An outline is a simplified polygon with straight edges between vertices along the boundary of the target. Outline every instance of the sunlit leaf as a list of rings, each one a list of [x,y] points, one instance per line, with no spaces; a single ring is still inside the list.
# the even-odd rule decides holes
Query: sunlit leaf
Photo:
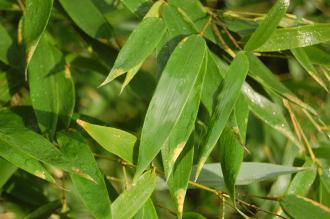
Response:
[[[136,140],[137,140],[135,136],[127,132],[115,128],[97,125],[92,124],[81,120],[77,120],[77,123],[97,142],[104,148],[108,151],[118,156],[132,164],[133,164],[133,157],[134,147]]]
[[[155,208],[153,203],[151,199],[150,198],[138,212],[134,217],[133,219],[147,219],[145,218],[152,219],[158,219],[158,216]]]
[[[151,1],[149,0],[122,0],[123,3],[130,11],[138,16],[140,16],[142,17],[147,11],[151,4]]]
[[[246,134],[248,122],[249,112],[249,106],[248,102],[247,97],[241,94],[235,105],[234,112],[235,120],[238,130],[241,144],[245,144],[246,140]]]
[[[156,181],[156,174],[152,170],[145,173],[127,190],[120,194],[120,196],[113,202],[111,206],[112,214],[112,218],[121,219],[125,219],[133,217],[139,210],[147,201],[151,195],[154,189]]]
[[[205,43],[203,39],[195,34],[182,40],[173,53],[164,70],[148,109],[143,126],[139,151],[139,156],[136,176],[139,176],[150,163],[161,149],[169,136],[170,133],[178,122],[184,116],[182,113],[194,89],[193,89],[198,82],[199,75],[205,55]]]
[[[249,67],[249,63],[245,53],[238,53],[237,57],[233,61],[230,66],[229,70],[224,78],[222,88],[217,98],[217,104],[213,113],[211,119],[208,131],[205,138],[202,143],[199,156],[198,167],[196,174],[196,177],[198,177],[199,173],[203,166],[207,158],[215,146],[227,122],[237,100],[239,96],[240,92],[242,86],[248,71]]]

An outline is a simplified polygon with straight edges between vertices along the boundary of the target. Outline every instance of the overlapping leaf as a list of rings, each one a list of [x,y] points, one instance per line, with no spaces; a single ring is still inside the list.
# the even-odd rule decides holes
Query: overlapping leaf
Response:
[[[181,41],[171,56],[164,70],[148,109],[142,131],[141,141],[139,151],[139,156],[136,176],[139,176],[150,163],[161,149],[175,126],[185,115],[181,114],[188,103],[188,99],[194,91],[194,87],[198,82],[199,75],[206,52],[205,41],[199,36],[193,35]]]

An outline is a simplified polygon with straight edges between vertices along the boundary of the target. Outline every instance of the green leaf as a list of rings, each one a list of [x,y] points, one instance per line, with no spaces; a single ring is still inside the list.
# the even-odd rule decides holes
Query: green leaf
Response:
[[[0,136],[1,140],[11,147],[15,148],[15,149],[20,151],[26,155],[50,165],[52,165],[63,169],[69,172],[77,174],[90,180],[94,180],[90,176],[85,173],[71,161],[66,158],[59,150],[48,141],[40,135],[16,123],[10,123],[5,125],[1,124],[0,129]]]
[[[56,200],[51,202],[50,202],[43,205],[38,208],[25,217],[25,219],[36,219],[49,218],[55,210],[60,208],[62,205],[61,201],[60,200]]]
[[[289,7],[290,1],[291,0],[278,0],[268,13],[264,19],[249,39],[244,48],[245,50],[250,51],[254,50],[258,48],[264,44],[271,36],[280,22],[282,18],[286,13],[287,8]]]
[[[206,219],[206,217],[205,217],[200,214],[193,212],[187,212],[183,215],[183,219]]]
[[[306,168],[306,170],[302,172],[297,173],[295,176],[292,180],[288,188],[287,193],[288,194],[293,194],[303,196],[305,196],[308,192],[316,177],[317,171],[316,167],[313,161],[312,160],[308,160],[304,163],[303,168]]]
[[[325,83],[322,79],[318,74],[318,73],[314,67],[308,55],[304,49],[302,48],[294,48],[296,49],[291,49],[291,51],[294,56],[297,60],[307,72],[314,80],[318,83],[327,91],[328,91],[327,85]]]
[[[60,0],[60,2],[63,7],[68,14],[78,27],[80,28],[87,34],[91,37],[104,42],[108,42],[112,35],[112,29],[110,25],[100,10],[96,6],[93,2],[93,0]]]
[[[195,126],[195,122],[199,108],[201,96],[203,81],[206,70],[207,61],[208,57],[205,56],[202,67],[200,70],[199,75],[191,93],[187,98],[188,98],[187,102],[182,110],[181,115],[182,115],[172,129],[163,146],[162,151],[161,149],[164,170],[166,178],[170,176],[175,162],[184,148]]]
[[[226,187],[228,190],[231,198],[235,206],[236,195],[235,192],[235,185],[236,179],[240,169],[241,164],[243,160],[244,155],[244,151],[243,147],[238,140],[236,135],[233,130],[229,128],[225,128],[221,135],[219,142],[220,150],[220,157],[221,169],[223,174]]]
[[[110,152],[118,156],[132,164],[134,160],[133,158],[134,146],[136,142],[137,138],[133,135],[129,133],[116,128],[108,127],[97,125],[92,124],[82,120],[77,120],[77,122],[89,135],[105,149]]]
[[[17,167],[13,165],[9,162],[1,158],[0,159],[0,190],[3,187],[13,174],[17,171]]]
[[[247,98],[249,107],[252,113],[254,114],[264,122],[273,128],[281,133],[289,139],[298,146],[300,144],[296,138],[287,122],[282,110],[280,106],[272,102],[265,97],[256,92],[247,84],[245,84],[242,90]]]
[[[151,1],[149,0],[122,0],[123,3],[130,11],[138,16],[142,17],[148,10],[151,4]]]
[[[261,181],[268,180],[281,175],[289,174],[297,172],[304,170],[303,168],[299,168],[295,167],[278,165],[266,163],[254,162],[242,162],[239,173],[236,179],[235,185],[247,185]],[[220,189],[224,189],[225,187],[224,176],[221,169],[220,163],[209,163],[204,165],[197,182],[204,185]],[[197,168],[196,165],[193,169],[192,174],[196,173]]]
[[[135,68],[143,63],[145,59],[149,56],[156,47],[165,33],[165,27],[164,22],[159,18],[152,17],[143,19],[141,23],[134,30],[129,37],[127,41],[123,47],[120,51],[112,69],[109,74],[105,80],[101,85],[102,86],[108,83],[124,73],[129,71]]]
[[[186,192],[188,185],[193,164],[194,150],[193,140],[189,141],[178,158],[175,164],[172,172],[168,179],[167,183],[171,194],[176,204],[178,216],[178,218],[182,218],[184,203]]]
[[[42,38],[31,62],[29,66],[29,79],[30,93],[32,105],[38,120],[39,126],[42,131],[47,133],[53,138],[57,126],[58,120],[59,118],[67,128],[69,124],[75,102],[74,86],[69,69],[65,68],[64,58],[60,51],[48,43],[45,38]]]
[[[72,131],[67,132],[60,132],[57,136],[57,140],[60,146],[61,151],[68,159],[74,161],[75,165],[80,168],[79,169],[93,178],[93,181],[86,179],[74,174],[70,174],[73,184],[76,190],[79,194],[83,202],[96,219],[111,219],[110,201],[104,178],[93,156],[92,152],[84,139],[81,135],[76,132]]]
[[[314,154],[315,152],[316,157],[324,159],[330,160],[330,147],[324,146],[325,147],[313,148]]]
[[[203,166],[207,158],[213,149],[217,142],[227,122],[232,111],[239,96],[240,92],[242,86],[248,71],[249,67],[249,62],[244,52],[240,52],[236,57],[231,64],[229,69],[223,81],[223,86],[217,98],[217,104],[211,118],[209,129],[203,142],[200,149],[198,164],[198,169],[196,173],[196,178],[198,177],[199,173]]]
[[[310,61],[314,64],[317,64],[326,66],[330,66],[330,54],[326,51],[322,49],[315,46],[309,46],[311,47],[306,47],[302,48],[308,56]]]
[[[48,181],[52,183],[56,183],[54,179],[44,166],[38,161],[17,149],[18,148],[12,147],[5,142],[1,140],[0,141],[0,156],[16,166],[40,178]]]
[[[247,97],[241,94],[238,99],[235,105],[234,112],[234,114],[235,122],[237,126],[241,144],[245,145],[246,139],[246,134],[248,122],[249,110],[249,106],[248,102]]]
[[[150,198],[138,212],[134,217],[133,219],[158,219],[158,216],[155,208],[153,203],[151,199]]]
[[[154,189],[156,182],[156,175],[153,170],[152,170],[145,173],[127,190],[120,194],[120,196],[115,200],[111,206],[112,214],[112,218],[121,219],[125,219],[133,217],[139,210],[147,201],[151,195]]]
[[[316,218],[319,219],[326,219],[330,218],[330,209],[327,207],[310,199],[304,197],[293,195],[287,195],[281,202],[281,206],[287,214],[296,219]]]
[[[23,41],[25,47],[26,57],[25,59],[27,67],[32,57],[42,36],[42,35],[45,30],[48,23],[53,5],[53,0],[26,0],[26,8],[24,12],[22,27],[22,31]]]
[[[0,39],[1,37],[0,46],[0,61],[1,61],[6,64],[9,64],[8,55],[9,55],[10,47],[12,46],[13,42],[12,38],[11,37],[8,33],[6,29],[0,24]]]
[[[0,10],[16,11],[20,10],[19,9],[19,7],[16,2],[12,2],[12,0],[0,0]]]
[[[172,54],[163,72],[147,111],[142,131],[137,170],[135,176],[139,176],[143,172],[158,153],[166,142],[171,132],[175,126],[185,115],[181,114],[188,103],[189,98],[194,91],[194,87],[198,82],[199,77],[206,51],[205,41],[201,37],[196,35],[193,35],[181,41]]]
[[[316,111],[310,106],[301,100],[291,91],[280,82],[278,78],[276,78],[270,70],[270,69],[265,66],[255,55],[251,54],[247,54],[247,55],[249,59],[250,66],[249,75],[250,76],[261,84],[266,90],[270,90],[273,91],[279,95],[300,106],[307,110],[315,115],[317,115]]]
[[[263,52],[278,51],[291,49],[300,47],[304,47],[322,43],[330,41],[330,24],[325,23],[321,24],[314,24],[302,26],[286,28],[277,29],[266,42],[260,47],[255,51]]]

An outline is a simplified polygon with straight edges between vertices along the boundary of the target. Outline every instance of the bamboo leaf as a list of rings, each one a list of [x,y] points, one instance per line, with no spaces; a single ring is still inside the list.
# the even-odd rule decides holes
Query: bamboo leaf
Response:
[[[165,68],[149,106],[145,119],[142,131],[137,170],[135,176],[139,176],[150,163],[161,149],[169,136],[169,135],[173,128],[184,115],[182,114],[183,110],[188,102],[188,99],[194,90],[193,89],[198,81],[199,75],[205,55],[206,46],[205,45],[205,41],[200,37],[196,35],[193,35],[181,41],[172,54]]]
[[[0,39],[1,37],[0,46],[0,61],[1,61],[6,64],[9,64],[8,55],[9,55],[10,47],[12,46],[13,42],[13,41],[9,34],[4,27],[3,27],[0,22]]]
[[[300,47],[304,47],[313,45],[323,43],[330,41],[330,24],[324,23],[325,24],[319,23],[321,24],[314,24],[302,26],[278,29],[274,31],[270,38],[260,47],[255,51],[263,52],[278,51],[291,49]]]
[[[153,203],[151,199],[150,198],[138,212],[134,217],[134,219],[158,219],[158,216],[155,208]]]
[[[206,219],[206,217],[205,217],[200,214],[193,212],[188,212],[184,214],[183,219]]]
[[[246,134],[248,122],[249,110],[249,106],[248,102],[247,97],[241,94],[235,105],[234,111],[235,121],[235,122],[237,126],[241,144],[245,145],[246,139]]]
[[[91,37],[104,42],[108,42],[112,35],[112,29],[110,25],[102,13],[93,2],[93,0],[61,0],[59,1],[65,10],[78,27],[80,28]]]
[[[150,55],[160,41],[165,32],[165,26],[163,21],[159,18],[153,17],[145,18],[132,33],[129,37],[123,48],[120,51],[112,69],[109,74],[105,80],[101,85],[102,86],[110,82],[122,74],[135,68],[143,63],[146,58]],[[134,70],[137,71],[137,69]]]
[[[256,30],[249,39],[244,48],[245,50],[250,51],[254,50],[258,48],[264,44],[271,36],[280,22],[282,18],[285,14],[288,7],[289,7],[290,1],[291,0],[278,0],[275,4],[267,14],[263,21],[260,24]]]
[[[142,17],[148,10],[151,4],[151,1],[149,0],[122,0],[123,4],[133,13],[140,17]]]
[[[77,120],[77,122],[89,135],[105,149],[110,152],[118,156],[132,164],[133,164],[133,158],[134,146],[137,139],[135,136],[127,132],[114,128],[97,125],[92,124],[82,120]]]
[[[322,219],[326,219],[330,217],[330,209],[327,207],[310,199],[303,197],[295,195],[287,195],[281,202],[281,206],[287,214],[296,219],[315,218]]]
[[[60,208],[62,204],[60,200],[56,200],[51,202],[50,202],[43,205],[38,208],[25,217],[27,219],[35,219],[46,218],[50,217],[55,210]]]
[[[240,52],[236,57],[231,64],[227,73],[225,77],[224,77],[222,90],[217,98],[218,102],[212,115],[210,123],[208,132],[202,144],[200,151],[198,163],[198,168],[196,174],[196,178],[198,177],[199,173],[203,166],[207,158],[211,152],[218,140],[227,122],[237,100],[239,96],[240,92],[242,86],[248,71],[249,67],[249,62],[244,52]]]
[[[303,168],[306,168],[306,170],[302,172],[297,173],[291,182],[288,188],[287,193],[288,195],[293,194],[303,196],[305,196],[308,192],[316,177],[317,171],[317,170],[313,161],[312,160],[308,160],[304,163]]]
[[[27,155],[22,152],[14,147],[12,147],[5,142],[1,140],[0,141],[0,156],[16,166],[40,178],[48,181],[52,183],[56,183],[54,179],[44,166],[38,161]]]
[[[26,56],[25,60],[27,67],[32,57],[42,35],[45,30],[48,23],[53,5],[53,0],[26,0],[26,7],[23,18],[23,25],[22,29],[23,41],[25,48]]]
[[[0,176],[1,174],[0,183],[0,189],[2,189],[3,185],[7,184],[6,183],[10,178],[17,170],[17,167],[13,165],[9,162],[1,158],[0,159]]]
[[[244,154],[244,150],[232,129],[225,128],[221,135],[219,142],[220,150],[220,157],[221,169],[224,177],[224,181],[227,189],[234,204],[236,206],[235,182],[240,169],[241,164],[243,160]]]
[[[266,163],[254,162],[243,162],[241,165],[240,170],[236,179],[235,185],[239,186],[240,185],[247,185],[261,181],[268,180],[281,175],[289,174],[298,172],[304,170],[303,168],[299,168],[295,167],[278,165]],[[209,163],[204,165],[197,182],[203,185],[220,189],[224,189],[225,187],[224,176],[221,169],[220,163]],[[197,166],[193,166],[192,175],[197,171]]]
[[[186,192],[188,185],[193,164],[194,150],[193,144],[193,140],[189,141],[178,158],[175,164],[172,172],[168,179],[167,183],[171,194],[176,203],[178,218],[182,218],[184,203]]]
[[[76,190],[79,194],[82,200],[86,206],[96,219],[111,219],[111,214],[110,201],[107,190],[103,175],[99,169],[95,160],[93,156],[92,152],[86,142],[81,135],[76,132],[72,131],[66,132],[61,132],[57,134],[57,140],[61,148],[62,153],[70,160],[74,161],[81,171],[87,174],[93,178],[93,181],[86,179],[74,174],[70,174],[73,184]]]
[[[111,206],[112,214],[112,218],[121,219],[125,219],[133,217],[139,210],[147,201],[151,195],[154,189],[156,182],[156,174],[152,170],[145,173],[127,190],[120,194],[120,196],[115,200]]]
[[[318,83],[327,91],[328,91],[327,85],[325,83],[320,77],[317,72],[307,54],[303,48],[294,48],[296,49],[291,49],[292,54],[294,55],[297,60],[303,67],[312,78]]]

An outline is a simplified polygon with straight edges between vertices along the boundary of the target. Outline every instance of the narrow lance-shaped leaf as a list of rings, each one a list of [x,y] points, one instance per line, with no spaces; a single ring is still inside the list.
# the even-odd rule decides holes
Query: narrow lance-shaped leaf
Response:
[[[13,41],[9,34],[4,27],[3,27],[0,22],[0,39],[1,37],[0,46],[0,61],[1,61],[6,64],[9,64],[8,55],[10,51],[10,47],[12,46],[13,42]]]
[[[41,37],[46,28],[51,12],[53,4],[53,0],[26,0],[26,8],[24,12],[23,21],[23,42],[25,47],[26,57],[26,65],[28,65],[31,59]]]
[[[76,190],[79,194],[83,202],[96,219],[112,219],[111,214],[110,201],[107,190],[103,175],[99,169],[91,151],[89,147],[82,136],[76,132],[72,131],[67,132],[60,132],[57,136],[57,140],[64,155],[71,160],[74,160],[75,164],[80,167],[81,170],[86,173],[94,179],[94,182],[91,181],[74,174],[70,174],[73,184]]]
[[[327,207],[313,200],[303,197],[295,195],[287,195],[281,202],[281,206],[287,214],[296,219],[302,219],[311,218],[326,219],[330,218],[330,209]]]
[[[110,25],[100,10],[96,6],[93,2],[93,0],[61,0],[59,1],[65,10],[78,27],[80,28],[91,37],[104,42],[108,42],[112,35],[112,29]]]
[[[177,209],[178,218],[182,218],[184,203],[186,192],[190,178],[190,176],[193,164],[194,151],[193,138],[187,143],[187,144],[182,152],[178,158],[175,164],[172,172],[168,179],[167,183],[171,194],[175,201]]]
[[[138,212],[134,217],[133,219],[158,219],[158,216],[155,208],[153,203],[151,199],[150,198]]]
[[[1,174],[0,183],[0,192],[1,190],[1,189],[15,172],[16,172],[17,168],[17,167],[13,165],[9,162],[1,158],[0,159],[0,176]]]
[[[65,70],[65,65],[64,58],[60,51],[48,43],[44,36],[40,41],[39,45],[29,66],[29,79],[30,93],[32,105],[36,115],[40,129],[50,135],[51,139],[54,135],[59,117],[64,125],[68,126],[73,111],[75,100],[74,86],[72,80],[71,75],[68,69]]]
[[[275,30],[277,26],[280,22],[282,18],[285,14],[288,7],[289,7],[290,1],[291,0],[278,0],[272,8],[267,14],[263,21],[260,24],[256,30],[252,35],[246,44],[244,48],[245,50],[250,51],[258,48],[264,44],[269,38]]]
[[[123,3],[130,11],[138,16],[142,17],[148,10],[148,9],[152,3],[151,4],[151,0],[122,0]]]
[[[291,49],[300,47],[304,47],[322,43],[330,41],[330,24],[325,23],[323,24],[314,24],[302,26],[286,28],[282,28],[274,31],[270,38],[260,47],[255,51],[263,52],[278,51]]]
[[[128,71],[129,71],[143,63],[145,59],[149,56],[156,47],[159,42],[164,34],[166,29],[163,21],[159,18],[154,17],[150,17],[142,20],[142,21],[129,37],[127,41],[123,47],[120,51],[112,69],[109,74],[105,80],[101,85],[102,86],[106,84]]]
[[[172,54],[165,68],[149,106],[145,119],[142,131],[137,170],[135,176],[139,176],[147,167],[161,149],[169,136],[173,128],[184,115],[182,113],[188,102],[190,96],[194,90],[195,85],[198,81],[199,75],[206,52],[206,48],[205,41],[199,36],[193,35],[181,41]]]
[[[0,141],[0,157],[2,157],[10,162],[16,166],[40,178],[48,181],[52,183],[56,182],[55,181],[54,179],[44,166],[37,160],[22,152],[16,148],[9,145],[5,142],[1,140]]]
[[[77,122],[89,135],[105,149],[110,152],[118,156],[132,164],[133,164],[133,158],[134,146],[137,139],[135,136],[127,132],[115,128],[96,125],[81,120],[77,120]]]
[[[239,173],[236,179],[235,185],[247,185],[261,181],[265,180],[269,180],[281,175],[289,174],[298,172],[304,170],[304,168],[300,168],[289,166],[278,165],[266,163],[254,162],[242,162]],[[221,169],[220,163],[209,163],[205,164],[197,181],[197,183],[216,188],[221,189],[225,189],[224,175]],[[195,166],[192,172],[192,177],[196,173],[197,167]]]
[[[251,111],[264,122],[281,133],[289,139],[298,146],[300,145],[299,141],[296,138],[287,122],[282,110],[279,106],[269,100],[265,97],[256,92],[246,83],[243,87],[242,91],[247,98],[248,104]]]
[[[243,160],[244,152],[243,146],[239,143],[238,137],[231,128],[225,128],[221,135],[219,142],[220,150],[220,160],[222,172],[224,177],[224,181],[234,205],[236,205],[235,183],[238,174],[240,169],[241,164]]]
[[[151,195],[154,189],[156,182],[156,175],[152,169],[142,175],[129,189],[120,194],[120,196],[113,202],[111,206],[112,214],[112,218],[121,219],[125,219],[133,217],[139,210],[147,201]]]
[[[304,163],[303,167],[307,169],[306,170],[302,172],[296,174],[294,178],[292,180],[288,188],[287,193],[288,194],[293,194],[298,195],[305,196],[308,192],[316,177],[317,171],[317,170],[313,161],[312,160],[308,160]]]
[[[235,122],[237,126],[241,144],[243,144],[244,145],[246,141],[246,135],[248,122],[249,110],[249,106],[248,102],[247,97],[241,94],[235,105],[234,112],[234,114]]]
[[[297,60],[303,67],[312,78],[318,83],[327,91],[328,91],[327,85],[325,83],[320,77],[317,72],[309,58],[308,54],[306,52],[303,48],[294,48],[296,49],[291,49],[291,51],[294,56]]]
[[[174,164],[177,159],[185,146],[195,126],[195,123],[199,107],[201,96],[203,81],[205,75],[207,64],[208,56],[206,55],[203,62],[203,65],[199,73],[196,84],[195,84],[191,93],[188,98],[187,103],[184,107],[181,113],[181,117],[176,123],[164,144],[162,150],[161,149],[164,169],[165,175],[167,179],[171,174]]]
[[[30,213],[24,218],[29,219],[47,218],[49,217],[53,214],[55,210],[59,209],[62,205],[61,201],[60,200],[56,200],[45,204],[39,207],[35,210]]]
[[[249,68],[249,62],[244,52],[239,52],[236,57],[231,64],[229,69],[223,81],[223,86],[221,91],[217,99],[217,104],[211,118],[209,129],[203,142],[200,149],[200,154],[198,162],[198,168],[196,174],[196,178],[198,177],[199,173],[203,166],[207,158],[215,146],[227,122],[238,97]]]

